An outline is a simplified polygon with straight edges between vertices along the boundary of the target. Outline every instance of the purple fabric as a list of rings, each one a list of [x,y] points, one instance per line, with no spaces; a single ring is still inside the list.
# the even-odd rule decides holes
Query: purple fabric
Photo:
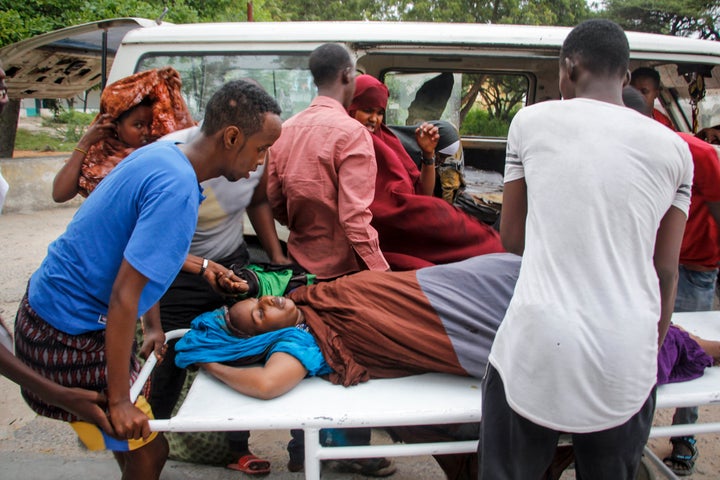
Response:
[[[671,324],[658,356],[658,368],[657,381],[658,385],[692,380],[703,375],[705,368],[712,366],[713,361],[712,357],[705,353],[697,342],[692,339],[687,332]]]

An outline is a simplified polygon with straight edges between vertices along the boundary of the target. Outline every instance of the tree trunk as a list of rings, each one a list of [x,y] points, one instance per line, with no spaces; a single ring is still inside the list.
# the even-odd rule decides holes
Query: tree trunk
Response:
[[[19,115],[20,105],[20,99],[11,99],[8,103],[3,111],[0,115],[0,158],[11,158],[13,154]]]

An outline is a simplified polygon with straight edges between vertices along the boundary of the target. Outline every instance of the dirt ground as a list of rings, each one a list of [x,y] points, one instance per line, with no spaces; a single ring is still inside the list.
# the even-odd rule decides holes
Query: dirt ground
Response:
[[[67,425],[38,417],[28,409],[20,397],[18,388],[6,379],[0,377],[0,479],[15,478],[3,465],[7,460],[23,466],[23,478],[59,478],[45,472],[37,477],[31,474],[42,459],[56,459],[60,469],[78,468],[80,472],[87,466],[73,467],[73,462],[96,461],[108,462],[110,472],[116,472],[107,453],[90,453],[83,451]],[[24,292],[27,280],[44,257],[48,244],[61,233],[73,214],[74,209],[57,209],[49,211],[0,215],[0,315],[8,324],[12,323],[18,303]],[[289,474],[285,468],[287,458],[284,448],[289,436],[286,432],[253,432],[251,442],[257,453],[271,460],[273,465],[272,478],[299,479],[302,474]],[[693,480],[720,479],[720,434],[705,434],[698,437],[699,456],[695,474],[687,478]],[[426,480],[442,478],[441,472],[430,457],[397,458],[398,472],[393,478],[400,480]],[[166,468],[169,473],[163,475],[164,479],[184,479],[210,477],[222,479],[239,478],[237,474],[221,468],[192,468],[186,464],[173,464]],[[716,406],[700,408],[701,422],[720,422],[720,409]],[[670,447],[667,439],[650,440],[651,449],[661,458],[669,453]],[[656,424],[669,424],[672,412],[667,410],[656,413]],[[351,476],[328,476],[327,478],[354,478]],[[570,471],[563,478],[575,478]],[[382,438],[381,434],[374,434],[374,438]]]

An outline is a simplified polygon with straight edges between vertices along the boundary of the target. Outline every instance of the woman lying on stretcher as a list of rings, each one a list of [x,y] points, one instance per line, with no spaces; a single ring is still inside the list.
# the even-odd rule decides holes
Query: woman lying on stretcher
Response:
[[[331,282],[297,288],[285,298],[268,296],[238,302],[230,308],[209,312],[195,319],[192,330],[177,344],[177,364],[182,367],[197,363],[240,393],[268,400],[286,393],[307,376],[326,375],[335,383],[348,386],[372,378],[390,378],[435,371],[482,378],[492,341],[512,294],[520,265],[520,257],[504,253],[480,256],[460,262],[405,272],[363,272]],[[658,384],[694,379],[720,358],[720,342],[698,339],[672,325],[658,356]],[[260,361],[265,365],[239,368]],[[463,291],[453,285],[464,285]]]

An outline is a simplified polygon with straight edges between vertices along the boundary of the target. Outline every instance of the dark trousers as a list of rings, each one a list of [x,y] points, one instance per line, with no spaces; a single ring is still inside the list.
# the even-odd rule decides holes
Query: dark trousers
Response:
[[[193,319],[204,312],[215,310],[226,303],[226,299],[214,291],[203,277],[192,273],[180,272],[160,301],[160,311],[162,327],[165,332],[181,328],[189,328]],[[180,395],[186,376],[186,371],[175,365],[175,341],[170,341],[163,362],[157,365],[153,371],[151,382],[151,391],[148,399],[156,418],[169,418]],[[250,259],[244,242],[238,250],[228,257],[215,262],[229,268],[230,264],[246,265]],[[249,432],[228,432],[231,450],[241,452],[247,449]]]
[[[507,403],[503,383],[496,370],[490,365],[483,383],[482,418],[478,451],[481,480],[522,480],[542,477],[553,459],[561,432],[540,426],[515,413]],[[603,431],[571,435],[575,457],[576,479],[634,480],[651,429],[655,405],[655,388],[637,414],[622,425]]]

